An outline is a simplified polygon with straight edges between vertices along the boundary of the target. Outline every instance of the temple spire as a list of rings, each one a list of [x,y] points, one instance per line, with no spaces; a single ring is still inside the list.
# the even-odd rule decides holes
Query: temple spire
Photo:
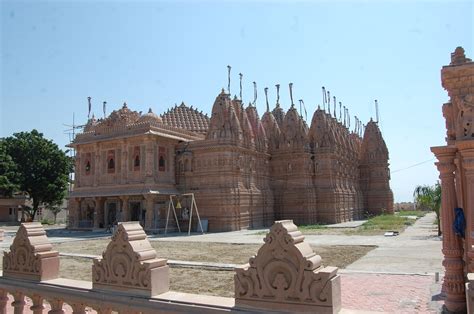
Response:
[[[291,102],[291,107],[293,108],[294,106],[293,97],[292,86],[293,88],[293,83],[289,83],[290,98]]]
[[[334,118],[337,119],[336,108],[336,98],[337,97],[333,96],[334,106],[333,104],[334,109],[333,107],[334,113]]]
[[[229,65],[227,66],[228,70],[228,93],[230,96],[230,82],[231,66]]]
[[[269,108],[268,95],[268,87],[265,87],[264,89],[266,100],[266,111],[269,112]]]
[[[106,106],[107,102],[105,101],[103,101],[103,108],[104,120],[106,117]]]
[[[242,102],[242,82],[243,74],[241,73],[239,73],[240,81],[240,99]]]

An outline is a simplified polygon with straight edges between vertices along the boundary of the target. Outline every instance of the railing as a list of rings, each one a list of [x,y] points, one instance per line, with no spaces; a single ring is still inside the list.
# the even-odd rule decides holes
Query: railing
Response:
[[[304,241],[304,237],[291,220],[278,221],[272,226],[256,256],[251,257],[248,264],[236,268],[235,280],[235,298],[200,295],[169,291],[169,267],[166,259],[158,258],[156,252],[151,246],[141,226],[136,222],[119,223],[118,229],[100,258],[94,259],[92,267],[92,281],[84,281],[58,278],[59,266],[59,253],[54,251],[41,224],[37,223],[25,223],[21,225],[10,248],[10,252],[5,252],[3,260],[3,273],[0,279],[0,313],[6,313],[13,308],[14,314],[23,313],[26,306],[25,297],[29,297],[30,309],[34,314],[42,313],[47,303],[51,309],[48,313],[57,314],[72,309],[72,313],[86,313],[86,308],[91,308],[100,313],[206,313],[229,312],[250,313],[291,312],[334,313],[339,311],[341,302],[340,287],[340,280],[335,267],[321,267],[321,260]]]

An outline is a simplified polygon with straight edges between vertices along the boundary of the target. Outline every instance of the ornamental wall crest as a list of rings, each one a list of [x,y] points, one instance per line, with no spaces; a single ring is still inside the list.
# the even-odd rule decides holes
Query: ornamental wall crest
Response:
[[[47,237],[45,231],[40,223],[22,223],[19,228],[15,238],[10,248],[10,252],[4,252],[3,263],[3,276],[9,277],[43,281],[58,278],[59,268],[59,253],[52,250],[52,246]]]
[[[292,312],[312,312],[316,311],[327,312],[337,312],[340,308],[341,301],[340,294],[340,281],[336,267],[322,267],[320,256],[314,253],[310,246],[304,242],[304,237],[291,220],[276,221],[265,238],[265,243],[259,250],[256,256],[250,258],[249,263],[238,268],[234,277],[236,306],[247,308],[266,308]]]
[[[157,258],[156,252],[151,246],[144,231],[138,222],[123,222],[118,224],[118,229],[100,258],[94,259],[92,270],[93,289],[100,290],[126,291],[146,296],[152,296],[165,292],[169,290],[169,266],[167,266],[167,260]]]

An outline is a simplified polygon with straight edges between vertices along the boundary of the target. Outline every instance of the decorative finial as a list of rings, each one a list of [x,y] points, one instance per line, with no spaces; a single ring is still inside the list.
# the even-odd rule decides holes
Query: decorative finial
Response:
[[[240,100],[242,100],[242,82],[243,74],[241,73],[239,73],[240,81]]]
[[[104,118],[106,118],[106,106],[107,102],[105,101],[103,101],[103,110]]]
[[[153,113],[152,110],[151,106],[148,111],[148,113]]]
[[[265,87],[264,89],[266,100],[266,111],[269,112],[269,108],[268,95],[268,87]]]
[[[326,108],[326,104],[327,100],[326,95],[327,97],[325,88],[323,85],[322,89],[323,97],[322,101],[323,99],[323,109],[325,112]]]
[[[458,46],[452,54],[451,52],[451,61],[450,65],[457,65],[465,63],[471,61],[471,59],[467,58],[466,58],[464,49],[462,47]]]
[[[127,104],[125,101],[122,108],[125,109],[127,108]]]
[[[257,96],[257,85],[255,81],[253,82],[254,88],[254,95],[253,106],[257,105],[256,104]]]
[[[230,95],[230,82],[231,66],[229,65],[227,66],[228,70],[228,92]]]
[[[88,101],[88,119],[90,118],[91,108],[91,97],[89,97],[91,96],[87,97]]]
[[[277,94],[276,107],[279,107],[280,103],[279,105],[280,95],[279,97],[280,84],[277,84],[275,85],[277,90]]]
[[[293,83],[289,83],[290,98],[291,102],[291,107],[294,108],[293,95],[292,89],[293,87]]]
[[[333,96],[334,106],[333,105],[334,109],[333,107],[334,113],[334,118],[338,119],[337,118],[336,111],[336,98],[337,97]]]

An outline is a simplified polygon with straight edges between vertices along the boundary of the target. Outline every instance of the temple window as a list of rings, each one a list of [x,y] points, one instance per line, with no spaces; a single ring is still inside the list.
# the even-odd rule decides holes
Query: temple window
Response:
[[[107,164],[107,172],[110,173],[114,173],[115,171],[115,152],[114,150],[110,150],[108,153]]]
[[[88,153],[86,155],[85,161],[86,159],[85,166],[85,173],[86,175],[90,175],[91,171],[91,155],[92,154]]]
[[[133,167],[134,171],[139,171],[140,169],[140,148],[141,147],[137,146],[135,148],[134,146],[133,161]]]
[[[166,169],[166,152],[165,147],[159,147],[159,154],[158,165],[159,171],[165,171]]]

